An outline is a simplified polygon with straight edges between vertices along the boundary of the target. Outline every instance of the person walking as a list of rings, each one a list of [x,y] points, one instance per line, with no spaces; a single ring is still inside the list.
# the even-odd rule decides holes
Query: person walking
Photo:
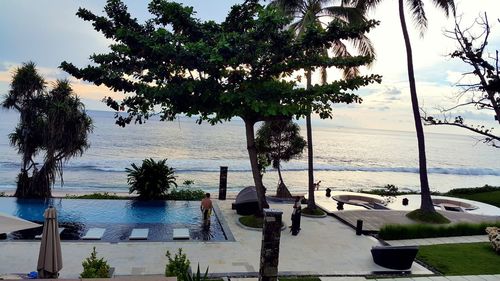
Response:
[[[200,207],[201,213],[202,211],[203,221],[204,225],[209,225],[210,223],[210,218],[213,206],[212,202],[210,198],[210,193],[206,193],[205,196],[206,197],[202,199]]]

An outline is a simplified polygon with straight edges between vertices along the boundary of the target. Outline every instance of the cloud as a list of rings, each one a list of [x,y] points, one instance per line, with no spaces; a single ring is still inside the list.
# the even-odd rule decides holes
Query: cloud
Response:
[[[106,109],[100,105],[97,102],[101,103],[101,100],[105,97],[111,97],[118,100],[124,99],[125,95],[120,92],[115,92],[103,85],[99,86],[80,80],[74,78],[69,76],[64,72],[56,68],[37,66],[38,71],[45,79],[49,88],[55,83],[57,79],[61,79],[66,78],[70,81],[75,94],[79,96],[84,101],[90,102],[88,106],[91,109]],[[20,66],[12,63],[1,63],[0,65],[9,65],[9,67],[0,71],[0,90],[4,89],[8,89],[12,79],[12,76],[16,68]]]

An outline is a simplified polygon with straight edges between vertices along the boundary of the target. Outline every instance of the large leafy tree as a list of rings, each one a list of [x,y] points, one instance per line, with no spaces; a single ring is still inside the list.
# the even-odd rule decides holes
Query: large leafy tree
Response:
[[[281,171],[281,162],[286,162],[300,157],[306,145],[306,142],[300,134],[300,127],[291,120],[278,120],[274,121],[264,122],[257,132],[256,144],[259,155],[270,161],[265,161],[278,171],[279,179],[277,193],[277,197],[291,197],[291,195],[284,183]]]
[[[83,105],[77,96],[75,96],[68,81],[59,79],[47,93],[43,77],[38,74],[34,63],[29,62],[16,69],[11,84],[11,89],[3,102],[3,107],[16,109],[20,114],[20,121],[14,132],[9,135],[11,143],[23,155],[21,171],[18,177],[15,197],[46,198],[51,196],[51,188],[59,174],[62,182],[63,163],[71,158],[82,154],[89,145],[88,136],[92,129],[92,121],[86,113]],[[35,162],[35,157],[44,158],[41,167]]]
[[[372,22],[351,26],[339,21],[333,21],[324,29],[312,28],[297,38],[286,27],[291,20],[272,7],[263,7],[256,0],[233,6],[225,21],[219,24],[212,21],[203,22],[193,17],[193,8],[162,0],[153,0],[148,7],[153,17],[142,24],[129,14],[125,5],[121,1],[110,0],[105,7],[106,16],[99,16],[85,9],[79,9],[77,15],[87,21],[91,21],[95,29],[113,41],[110,53],[91,55],[94,64],[81,69],[66,61],[60,66],[73,76],[98,84],[103,84],[114,90],[133,94],[120,101],[107,98],[107,104],[116,110],[126,109],[128,116],[117,115],[117,123],[124,126],[132,121],[141,122],[157,108],[163,120],[174,120],[178,114],[197,115],[200,123],[205,120],[212,124],[240,117],[245,123],[247,147],[261,211],[266,206],[265,191],[258,166],[258,158],[255,144],[254,123],[261,121],[287,119],[293,116],[300,117],[316,111],[324,119],[332,116],[332,103],[354,103],[362,100],[351,91],[380,79],[378,76],[356,77],[306,89],[297,89],[294,82],[288,82],[283,78],[291,75],[294,71],[306,68],[329,67],[343,68],[364,65],[372,60],[370,56],[329,58],[318,51],[331,45],[334,40],[360,37],[377,23]]]
[[[411,12],[415,26],[420,30],[421,37],[427,29],[427,18],[425,13],[423,0],[398,0],[398,9],[401,27],[405,44],[407,64],[408,79],[409,83],[413,115],[417,137],[419,156],[419,171],[421,190],[421,203],[420,210],[425,213],[436,213],[431,197],[427,173],[427,166],[425,146],[425,140],[418,100],[414,71],[412,49],[406,21],[405,10],[405,2]],[[383,0],[346,0],[351,4],[361,10],[366,11],[375,7]],[[450,12],[455,13],[455,7],[454,0],[432,0],[435,6],[443,11],[447,17]]]
[[[334,1],[328,0],[273,0],[270,4],[278,7],[294,19],[289,27],[294,31],[295,35],[300,37],[308,28],[323,28],[329,21],[334,20],[342,22],[346,24],[358,24],[367,22],[362,9],[348,5],[345,0]],[[308,209],[316,209],[314,193],[315,189],[314,180],[313,147],[311,116],[306,114],[306,130],[308,149]],[[350,43],[354,46],[361,55],[370,56],[374,56],[375,52],[370,40],[365,34],[357,37],[347,38]],[[324,48],[321,52],[327,57],[329,50],[336,57],[348,57],[352,56],[348,49],[345,40],[338,39],[333,41],[329,48]],[[356,77],[359,73],[359,68],[355,66],[353,67],[347,67],[343,69],[343,78],[349,78]],[[308,89],[312,84],[312,69],[305,69],[306,83]],[[326,68],[320,68],[322,85],[326,83],[327,75]]]

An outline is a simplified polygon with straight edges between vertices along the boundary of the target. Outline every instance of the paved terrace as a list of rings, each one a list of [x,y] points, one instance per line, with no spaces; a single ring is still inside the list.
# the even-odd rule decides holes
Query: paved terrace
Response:
[[[62,242],[62,250],[64,266],[61,272],[61,278],[77,278],[82,269],[81,263],[90,253],[94,245],[100,257],[105,257],[115,270],[115,275],[132,275],[163,274],[167,260],[165,254],[167,250],[174,252],[183,247],[195,270],[199,262],[201,270],[209,266],[210,273],[234,276],[257,276],[261,244],[261,232],[241,228],[236,222],[238,216],[231,208],[231,200],[217,202],[235,238],[236,242],[123,242],[115,244],[99,242]],[[282,231],[279,269],[281,275],[297,275],[302,274],[350,276],[368,275],[378,271],[388,271],[373,262],[370,252],[371,247],[380,243],[370,236],[356,236],[352,228],[332,217],[318,219],[302,217],[302,230],[298,236],[292,236],[288,230]],[[0,265],[0,274],[13,273],[25,273],[35,270],[40,242],[4,241],[0,243],[1,260]],[[292,204],[271,204],[272,208],[284,210],[283,218],[286,223],[290,223]],[[431,272],[415,262],[411,273],[418,274],[431,274]]]

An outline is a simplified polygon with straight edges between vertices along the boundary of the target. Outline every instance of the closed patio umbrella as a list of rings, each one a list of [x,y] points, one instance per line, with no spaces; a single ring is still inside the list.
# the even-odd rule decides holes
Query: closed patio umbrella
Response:
[[[45,210],[44,215],[45,220],[43,230],[37,268],[38,272],[39,278],[58,278],[58,273],[63,267],[62,261],[61,248],[58,226],[56,209],[51,206]]]
[[[33,228],[39,227],[40,225],[20,218],[6,214],[2,213],[0,213],[0,234],[5,234],[16,231]]]

